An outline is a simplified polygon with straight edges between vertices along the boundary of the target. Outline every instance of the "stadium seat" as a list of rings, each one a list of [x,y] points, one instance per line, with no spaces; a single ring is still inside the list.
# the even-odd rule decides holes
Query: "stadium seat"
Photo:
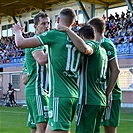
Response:
[[[117,44],[117,48],[116,46],[117,50],[117,53],[120,54],[121,52],[121,48],[122,44]]]
[[[123,53],[129,53],[129,47],[128,43],[121,44],[124,46],[122,46],[123,48]]]
[[[13,58],[13,62],[16,63],[17,62],[16,58]]]
[[[130,43],[129,46],[129,50],[130,54],[133,54],[133,43]]]
[[[11,56],[10,58],[10,62],[8,63],[13,63],[13,60]]]

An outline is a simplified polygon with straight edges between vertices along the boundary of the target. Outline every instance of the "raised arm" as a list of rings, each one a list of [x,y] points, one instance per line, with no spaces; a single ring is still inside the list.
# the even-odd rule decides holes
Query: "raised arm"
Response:
[[[13,30],[15,34],[15,42],[17,47],[24,48],[29,48],[36,47],[42,44],[40,42],[37,38],[34,37],[30,38],[24,38],[22,35],[22,29],[19,24],[15,24],[13,28]]]
[[[85,43],[85,41],[74,32],[69,28],[63,25],[58,24],[60,25],[57,26],[58,30],[66,32],[70,38],[77,49],[84,54],[91,55],[93,53],[93,49]]]

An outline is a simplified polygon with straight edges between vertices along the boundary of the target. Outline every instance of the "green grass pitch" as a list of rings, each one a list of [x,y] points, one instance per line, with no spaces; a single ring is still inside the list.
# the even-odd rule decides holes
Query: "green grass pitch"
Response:
[[[27,126],[26,128],[27,116],[27,109],[25,108],[17,107],[19,108],[11,107],[6,107],[0,106],[0,133],[30,133],[30,130]],[[121,111],[121,115],[120,126],[118,128],[118,133],[133,133],[133,108],[122,108]],[[75,133],[75,122],[74,120],[71,128],[71,133]],[[102,126],[101,129],[101,133],[104,133],[103,128]]]

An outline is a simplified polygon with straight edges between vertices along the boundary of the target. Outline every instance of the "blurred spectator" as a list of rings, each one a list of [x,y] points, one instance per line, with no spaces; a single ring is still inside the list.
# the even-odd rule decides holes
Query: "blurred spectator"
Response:
[[[111,13],[109,17],[108,16],[109,22],[111,20],[115,20],[115,18]]]
[[[126,33],[126,36],[131,36],[132,34],[132,29],[130,25],[128,25]]]
[[[126,12],[126,18],[130,18],[130,10],[127,9]]]
[[[133,42],[132,36],[133,32],[133,12],[130,12],[130,10],[126,10],[126,12],[122,11],[120,16],[116,11],[114,17],[111,13],[110,15],[107,19],[105,16],[105,14],[104,13],[102,17],[105,21],[106,19],[106,27],[105,36],[111,39],[116,44],[120,43],[121,44],[125,42]],[[2,37],[0,40],[0,63],[6,63],[10,62],[10,59],[15,58],[19,58],[24,57],[25,53],[24,54],[24,49],[18,48],[17,48],[15,44],[14,35],[10,37]],[[83,26],[84,24],[83,25],[78,23],[78,21],[76,21],[76,25],[73,27],[73,31],[77,32],[79,28]],[[34,32],[30,32],[22,35],[26,38],[32,37],[34,36]],[[127,37],[124,36],[128,36],[128,41],[127,38]]]
[[[121,17],[123,20],[125,18],[125,14],[122,10]]]
[[[115,14],[115,19],[119,20],[117,19],[119,19],[119,15],[116,11]]]
[[[77,32],[80,28],[78,21],[76,21],[76,23],[74,27],[71,29],[75,32]]]
[[[23,49],[16,47],[14,37],[14,35],[10,37],[4,37],[2,36],[0,40],[0,63],[9,63],[10,61],[11,60],[15,58],[18,59],[16,58],[21,59],[19,58],[24,57],[25,54],[24,51],[25,53],[24,49]],[[30,33],[24,34],[25,39],[26,38],[34,36],[34,33],[33,32],[28,32]]]
[[[132,34],[129,39],[129,42],[132,43],[133,43],[133,34]]]
[[[105,20],[106,20],[106,18],[105,14],[103,14],[102,19]]]
[[[106,27],[105,36],[111,39],[114,43],[115,44],[121,44],[126,43],[133,42],[133,36],[132,38],[133,30],[133,13],[130,13],[130,12],[128,9],[125,14],[123,10],[121,13],[121,15],[119,15],[116,11],[115,14],[115,20],[114,17],[111,13],[110,15],[106,22]]]
[[[12,107],[17,105],[17,104],[14,97],[14,92],[15,92],[14,88],[13,88],[11,83],[8,83],[9,87],[8,88],[7,94],[8,92],[9,96],[10,103]]]

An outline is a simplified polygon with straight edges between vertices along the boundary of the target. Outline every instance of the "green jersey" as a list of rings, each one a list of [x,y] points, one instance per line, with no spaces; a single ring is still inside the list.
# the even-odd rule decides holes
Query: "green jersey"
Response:
[[[25,62],[27,70],[28,80],[26,86],[25,92],[25,96],[34,95],[44,95],[44,90],[47,89],[47,85],[48,85],[47,81],[48,77],[47,78],[48,74],[47,76],[46,64],[45,66],[38,65],[40,64],[34,59],[33,54],[35,51],[40,50],[44,50],[42,51],[46,52],[46,48],[43,46],[38,46],[40,47],[32,48],[26,48],[25,51],[25,56],[26,60]]]
[[[101,44],[105,49],[107,53],[108,58],[108,62],[109,61],[113,60],[114,58],[118,58],[117,57],[116,49],[113,43],[110,39],[106,38],[104,38],[101,40]],[[118,79],[117,80],[116,84],[112,92],[112,99],[115,100],[121,100],[122,98],[122,91],[121,91]],[[108,74],[109,76],[109,72],[108,70]],[[109,77],[110,76],[106,77],[109,78]]]
[[[49,65],[49,83],[50,97],[73,97],[78,98],[78,88],[77,83],[78,75],[78,71],[80,60],[81,53],[77,50],[71,41],[66,33],[56,30],[52,30],[47,32],[46,32],[38,36],[38,38],[42,44],[43,45],[48,45],[48,49],[49,59],[48,57]]]
[[[89,40],[85,43],[90,46],[91,46],[93,50],[93,54],[89,56],[88,55],[84,55],[82,62],[82,66],[80,80],[80,95],[79,104],[93,105],[97,105],[106,106],[106,102],[105,89],[104,84],[106,80],[107,62],[108,62],[106,53],[105,49],[100,46],[100,43],[99,43],[95,41]]]

